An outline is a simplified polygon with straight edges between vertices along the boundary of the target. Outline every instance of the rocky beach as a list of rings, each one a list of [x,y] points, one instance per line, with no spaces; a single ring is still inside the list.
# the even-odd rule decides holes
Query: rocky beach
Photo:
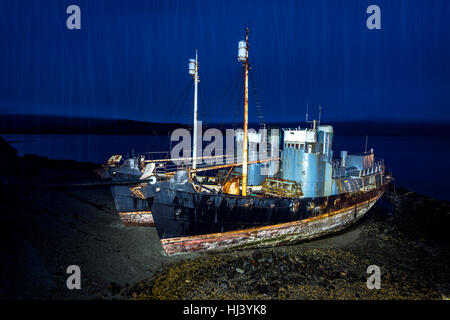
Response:
[[[153,278],[140,282],[124,293],[130,297],[144,299],[396,299],[449,299],[449,249],[448,245],[449,203],[437,202],[429,198],[403,190],[391,190],[385,196],[381,203],[374,207],[365,219],[356,225],[336,235],[317,240],[295,245],[263,249],[214,254],[207,254],[175,263],[159,270]],[[366,270],[369,265],[378,265],[381,270],[381,290],[369,290],[366,285],[367,277]]]
[[[335,235],[295,245],[252,250],[182,254],[171,257],[164,255],[155,229],[150,227],[124,227],[115,209],[109,187],[95,184],[101,182],[94,172],[96,164],[53,160],[32,156],[19,157],[11,156],[12,166],[1,166],[0,184],[2,223],[0,295],[1,299],[243,299],[425,299],[440,300],[450,298],[450,235],[450,203],[433,199],[402,188],[391,188],[367,215],[354,226]],[[81,270],[81,290],[69,290],[66,285],[67,275],[66,270],[69,265],[78,265]],[[381,268],[381,289],[368,290],[366,268],[375,264]]]

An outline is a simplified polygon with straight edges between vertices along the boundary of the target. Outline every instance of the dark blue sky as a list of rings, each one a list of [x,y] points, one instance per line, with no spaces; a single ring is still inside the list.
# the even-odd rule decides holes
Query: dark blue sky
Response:
[[[133,119],[151,121],[188,121],[190,102],[185,104],[177,120],[172,109],[177,99],[191,79],[187,72],[187,61],[194,56],[195,48],[199,49],[201,88],[200,107],[208,119],[220,121],[233,120],[237,101],[224,99],[233,78],[241,67],[237,60],[237,43],[244,35],[244,29],[251,20],[251,62],[254,67],[257,89],[267,122],[303,120],[307,101],[313,116],[319,103],[323,106],[322,120],[348,120],[374,118],[387,118],[413,120],[450,120],[450,0],[424,0],[356,0],[236,1],[224,0],[136,1],[52,0],[39,1],[12,0],[0,2],[0,113],[28,113]],[[74,3],[81,7],[82,30],[67,30],[66,25],[66,7]],[[381,7],[381,30],[367,30],[366,25],[366,7],[375,3]]]

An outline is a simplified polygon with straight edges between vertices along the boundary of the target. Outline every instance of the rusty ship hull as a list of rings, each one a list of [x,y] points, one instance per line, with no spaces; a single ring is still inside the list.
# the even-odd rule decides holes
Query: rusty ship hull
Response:
[[[205,194],[178,188],[165,188],[161,186],[155,194],[152,205],[153,216],[163,249],[169,255],[184,252],[262,247],[294,243],[319,237],[339,231],[353,224],[366,214],[381,196],[389,183],[388,178],[383,185],[379,185],[370,191],[338,194],[324,197],[310,198],[275,198],[252,196],[245,197],[222,194]]]

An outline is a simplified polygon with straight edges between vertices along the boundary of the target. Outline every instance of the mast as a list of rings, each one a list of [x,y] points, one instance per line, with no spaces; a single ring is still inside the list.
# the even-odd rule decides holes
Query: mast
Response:
[[[199,76],[198,75],[198,57],[197,48],[196,51],[196,55],[195,60],[190,58],[189,63],[189,74],[193,76],[194,80],[194,102],[193,129],[193,153],[192,168],[195,169],[197,168],[197,130],[198,132],[197,124],[197,119],[198,109],[197,105],[198,89]]]
[[[243,147],[242,182],[242,196],[247,196],[247,182],[248,160],[248,76],[249,64],[248,60],[249,44],[248,38],[250,29],[246,28],[246,37],[245,41],[239,41],[238,61],[244,62],[243,63],[245,71],[245,86],[244,109],[244,132]]]

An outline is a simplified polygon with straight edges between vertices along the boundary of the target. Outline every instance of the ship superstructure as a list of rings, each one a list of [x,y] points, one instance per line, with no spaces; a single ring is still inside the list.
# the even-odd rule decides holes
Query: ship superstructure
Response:
[[[360,155],[348,155],[348,151],[341,151],[340,158],[333,158],[332,144],[333,140],[333,127],[320,125],[316,128],[315,120],[312,128],[298,129],[285,129],[283,150],[281,160],[281,175],[283,179],[292,180],[302,184],[303,197],[323,197],[348,192],[367,191],[377,185],[383,185],[384,167],[384,161],[381,159],[375,160],[373,150]]]

